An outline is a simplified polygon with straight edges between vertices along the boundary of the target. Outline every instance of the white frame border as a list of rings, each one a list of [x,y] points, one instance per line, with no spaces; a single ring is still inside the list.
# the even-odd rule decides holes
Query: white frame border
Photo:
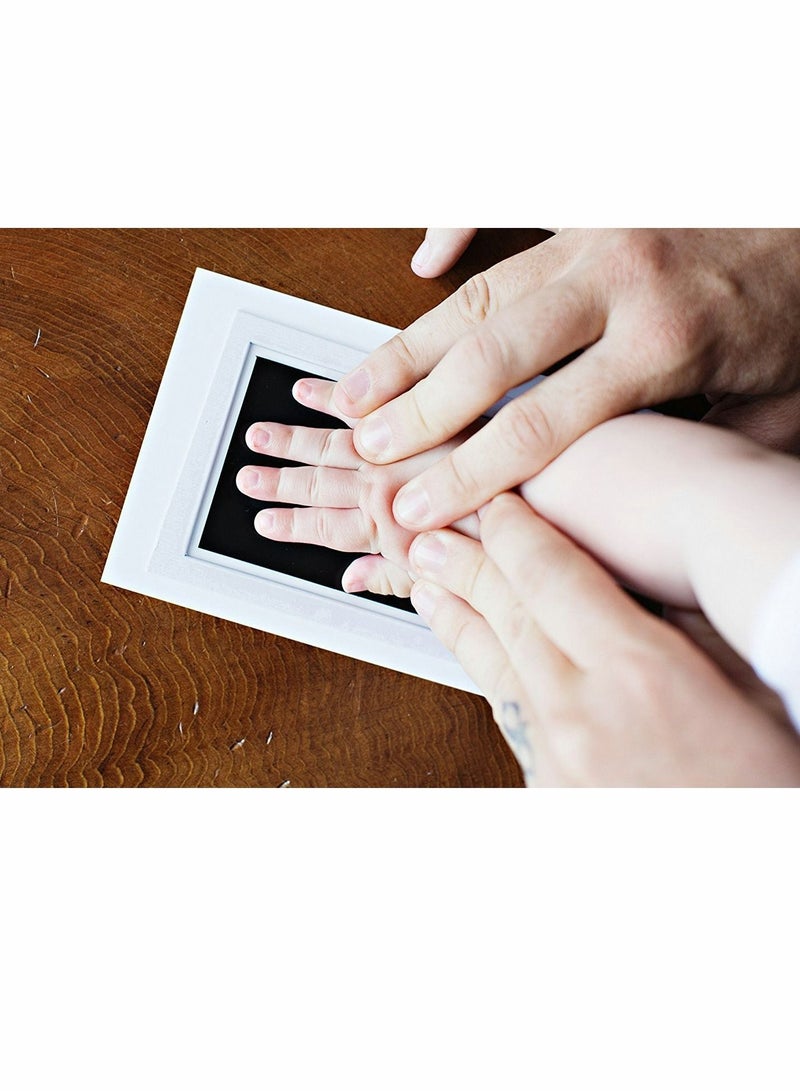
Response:
[[[338,379],[396,332],[393,328],[199,268],[195,273],[103,574],[104,582],[362,660],[476,693],[477,689],[457,662],[416,615],[200,550],[196,541],[257,355]]]

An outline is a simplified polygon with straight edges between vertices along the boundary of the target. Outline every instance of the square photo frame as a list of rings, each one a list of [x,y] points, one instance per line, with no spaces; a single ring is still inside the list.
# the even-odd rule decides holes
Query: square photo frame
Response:
[[[244,445],[243,433],[254,419],[316,424],[288,392],[296,379],[309,374],[337,380],[398,331],[391,327],[199,268],[194,276],[102,576],[105,583],[456,688],[477,692],[475,685],[405,601],[344,593],[340,576],[354,555],[290,543],[270,543],[258,536],[252,524],[258,504],[238,492],[233,483],[238,466],[259,461]],[[315,414],[327,426],[343,426],[330,418]]]

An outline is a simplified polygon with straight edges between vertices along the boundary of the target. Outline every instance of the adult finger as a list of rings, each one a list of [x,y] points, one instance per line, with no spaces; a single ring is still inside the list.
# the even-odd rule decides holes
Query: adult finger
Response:
[[[614,646],[640,646],[644,626],[664,624],[637,607],[599,564],[559,531],[533,512],[521,497],[508,493],[494,499],[482,513],[481,526],[482,543],[487,557],[524,601],[526,611],[547,639],[578,667],[587,669],[605,662]],[[519,646],[514,618],[501,616],[495,626],[499,638],[513,656]]]
[[[493,419],[441,461],[418,475],[397,492],[393,509],[396,520],[406,528],[419,531],[448,525],[500,494],[533,476],[583,434],[606,420],[639,407],[645,397],[644,375],[623,363],[626,354],[616,352],[614,339],[602,339],[560,370],[504,406]]]
[[[318,507],[341,508],[354,508],[358,506],[360,495],[360,482],[357,472],[350,470],[314,466],[280,467],[246,466],[239,471],[236,478],[237,487],[248,496],[257,500]]]
[[[515,301],[460,339],[447,353],[437,367],[407,392],[356,425],[353,444],[361,455],[373,463],[391,462],[433,447],[461,431],[510,390],[601,337],[606,317],[603,300],[588,278],[563,277],[538,291]]]
[[[266,508],[257,514],[254,521],[256,531],[262,536],[276,541],[297,542],[324,546],[342,552],[377,552],[376,543],[370,539],[370,530],[366,519],[359,509],[334,509],[317,507],[313,508]]]
[[[500,641],[505,644],[504,636],[513,631],[515,643],[523,648],[524,671],[529,687],[535,691],[541,686],[551,686],[554,679],[562,680],[572,664],[542,632],[526,609],[527,589],[509,582],[488,555],[481,544],[450,530],[417,536],[409,549],[409,561],[413,572],[467,601],[471,607],[481,614]]]
[[[465,251],[474,237],[477,229],[471,228],[454,228],[446,229],[428,228],[424,239],[411,260],[411,266],[414,272],[421,277],[429,278],[438,276],[450,269]]]
[[[251,425],[244,439],[253,452],[308,465],[336,467],[346,469],[358,469],[364,461],[356,454],[352,439],[352,431],[338,428],[329,429],[286,425],[268,422]]]
[[[437,637],[455,656],[491,705],[494,718],[521,768],[527,786],[533,786],[536,780],[537,723],[532,709],[526,698],[526,689],[512,666],[504,649],[487,621],[467,602],[437,585],[426,581],[416,581],[411,592],[412,603]]]
[[[418,613],[438,638],[459,661],[463,668],[492,705],[498,693],[522,689],[510,684],[508,658],[484,617],[465,600],[437,584],[427,580],[416,580],[411,590],[411,601]]]
[[[447,351],[461,337],[524,295],[536,290],[560,274],[567,265],[575,259],[574,246],[557,235],[527,251],[513,256],[474,276],[444,301],[378,348],[338,383],[333,395],[339,411],[350,418],[361,418],[412,387],[435,367]]]
[[[407,570],[397,565],[380,555],[370,554],[358,558],[351,563],[345,571],[342,578],[342,586],[345,591],[352,593],[367,591],[378,595],[408,598],[413,584],[413,580]]]

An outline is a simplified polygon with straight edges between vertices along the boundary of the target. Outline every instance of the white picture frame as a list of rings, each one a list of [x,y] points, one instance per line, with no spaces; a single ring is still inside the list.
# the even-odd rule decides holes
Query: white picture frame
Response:
[[[199,534],[256,355],[338,379],[397,331],[391,327],[199,268],[194,276],[102,576],[105,583],[459,689],[477,692],[473,682],[417,615],[203,551],[199,545]]]

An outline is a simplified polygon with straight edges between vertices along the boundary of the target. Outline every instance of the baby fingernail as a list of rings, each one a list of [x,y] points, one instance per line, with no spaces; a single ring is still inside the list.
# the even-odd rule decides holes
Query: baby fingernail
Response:
[[[256,428],[250,434],[250,444],[253,449],[263,449],[269,446],[271,438],[270,432],[264,429]]]
[[[395,515],[400,522],[407,526],[412,526],[422,523],[430,514],[431,509],[427,494],[421,489],[417,487],[406,487],[397,494],[393,505]]]
[[[269,509],[265,509],[258,513],[255,519],[255,525],[257,532],[267,537],[274,527],[275,519],[273,512]]]
[[[445,546],[436,535],[425,535],[415,540],[410,551],[410,560],[415,570],[420,572],[441,570],[445,563],[447,554]]]
[[[342,581],[343,590],[349,593],[356,593],[365,591],[367,589],[365,581],[361,578],[357,576],[352,576],[345,574]]]
[[[368,392],[369,386],[369,376],[365,370],[355,372],[341,380],[339,385],[343,390],[347,398],[352,402],[357,402]]]
[[[260,476],[257,471],[250,469],[242,469],[237,476],[237,487],[244,491],[255,489],[259,486],[260,480]]]
[[[308,400],[312,392],[310,385],[302,380],[301,380],[296,383],[292,389],[292,394],[295,400],[302,402]]]
[[[368,419],[360,428],[358,434],[358,446],[370,454],[381,454],[388,448],[391,441],[391,431],[385,420],[379,419]]]

